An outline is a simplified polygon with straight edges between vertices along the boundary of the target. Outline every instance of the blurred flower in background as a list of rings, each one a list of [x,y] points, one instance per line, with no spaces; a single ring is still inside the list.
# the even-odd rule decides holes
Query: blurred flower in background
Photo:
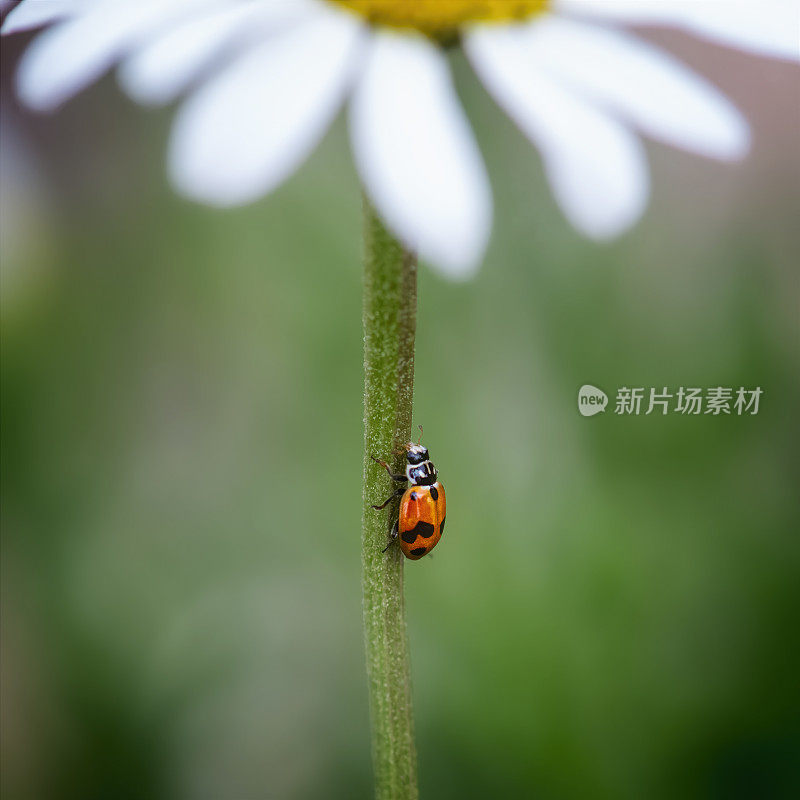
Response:
[[[405,0],[145,0],[135,3],[112,0],[25,0],[7,16],[4,33],[54,23],[33,41],[20,63],[17,82],[20,97],[31,109],[52,110],[118,62],[121,86],[140,103],[162,104],[190,91],[175,120],[169,150],[169,170],[175,186],[186,195],[218,206],[246,203],[275,188],[297,169],[320,140],[349,92],[352,149],[365,188],[391,228],[409,246],[454,278],[470,275],[482,259],[491,228],[492,198],[481,155],[453,88],[441,45],[459,39],[482,82],[540,152],[554,196],[571,224],[588,236],[602,240],[624,231],[641,216],[649,193],[648,168],[639,133],[710,158],[739,159],[749,148],[748,126],[734,106],[710,84],[661,50],[614,28],[618,23],[645,22],[677,26],[712,40],[768,56],[798,59],[797,4],[783,0],[708,3],[584,0],[433,0],[424,3]]]

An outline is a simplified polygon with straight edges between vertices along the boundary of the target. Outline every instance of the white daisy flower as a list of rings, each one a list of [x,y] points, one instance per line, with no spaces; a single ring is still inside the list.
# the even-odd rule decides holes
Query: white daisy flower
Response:
[[[736,108],[710,84],[658,48],[619,28],[624,23],[673,25],[707,39],[766,56],[798,60],[800,5],[793,0],[305,0],[23,0],[5,18],[4,34],[48,24],[24,52],[16,77],[21,100],[32,109],[52,110],[118,63],[120,84],[138,102],[161,105],[187,93],[175,121],[169,146],[169,172],[178,190],[197,200],[224,206],[245,203],[267,193],[292,174],[318,142],[347,97],[354,159],[367,192],[392,231],[409,247],[453,277],[468,276],[481,260],[491,229],[492,195],[482,158],[452,84],[444,47],[459,41],[484,85],[540,152],[556,200],[571,224],[589,237],[604,239],[624,231],[641,216],[648,196],[648,169],[639,133],[709,158],[739,159],[749,147],[748,126]]]

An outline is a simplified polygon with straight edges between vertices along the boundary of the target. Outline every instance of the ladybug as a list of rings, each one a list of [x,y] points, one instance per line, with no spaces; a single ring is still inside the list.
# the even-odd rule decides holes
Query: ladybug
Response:
[[[377,510],[383,509],[395,498],[402,495],[398,520],[394,522],[389,543],[383,552],[398,538],[402,552],[409,560],[418,560],[430,552],[440,540],[445,526],[446,501],[444,487],[437,479],[437,472],[429,457],[428,450],[419,443],[410,442],[404,446],[407,461],[405,475],[394,475],[386,462],[372,456],[373,460],[384,468],[393,480],[412,485],[399,487],[383,504],[371,506]]]

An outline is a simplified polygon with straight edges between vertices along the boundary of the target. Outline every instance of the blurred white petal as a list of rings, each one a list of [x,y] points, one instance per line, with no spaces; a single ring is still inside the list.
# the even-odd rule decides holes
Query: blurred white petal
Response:
[[[39,34],[24,53],[17,71],[17,89],[22,102],[37,110],[52,110],[96,79],[143,37],[174,21],[211,0],[138,0],[138,2],[98,2],[86,13],[55,25]]]
[[[68,16],[87,4],[81,0],[25,0],[10,11],[3,23],[2,34],[6,35],[38,27]]]
[[[439,50],[424,38],[383,32],[375,35],[366,66],[354,90],[350,119],[354,157],[370,197],[394,233],[409,247],[453,277],[466,277],[478,266],[489,236],[491,221],[491,195],[483,162],[453,88],[445,59]]]
[[[719,43],[765,56],[796,60],[800,60],[800,2],[796,0],[708,0],[689,2],[677,0],[557,0],[556,9],[561,12],[581,14],[627,23],[677,26]]]
[[[687,4],[682,10],[682,24],[696,34],[726,45],[752,51],[757,54],[800,61],[800,3],[795,0],[751,0],[750,2],[720,3],[705,3],[695,6]]]
[[[319,141],[341,104],[349,84],[362,28],[351,16],[325,10],[313,20],[274,37],[243,56],[212,81],[198,89],[179,110],[172,133],[169,152],[169,165],[172,178],[179,190],[193,198],[216,205],[233,205],[248,202],[273,189],[294,171]]]
[[[205,71],[213,62],[238,48],[242,50],[286,26],[300,21],[306,17],[310,10],[317,10],[312,0],[271,0],[267,3],[242,3],[221,8],[212,8],[161,36],[132,56],[120,66],[119,77],[121,85],[133,99],[144,104],[158,105],[172,101]]]
[[[711,85],[671,57],[644,42],[638,41],[625,34],[568,20],[550,17],[522,28],[532,57],[553,77],[591,98],[618,111],[650,136],[708,157],[734,159],[742,157],[749,148],[749,129],[746,121],[734,106]]]
[[[229,48],[251,44],[272,31],[304,17],[310,5],[300,0],[270,0],[270,3],[251,3],[211,8],[154,40],[123,63],[120,68],[119,79],[122,86],[134,100],[147,104],[160,104],[170,102],[189,86],[214,60]]]
[[[680,17],[681,7],[687,3],[680,0],[633,0],[554,0],[554,10],[560,15],[583,15],[607,19],[614,22],[621,22],[633,24],[672,24]],[[701,5],[707,6],[708,2],[701,1]],[[698,0],[689,0],[690,4]],[[723,0],[726,4],[730,0]]]
[[[641,142],[623,126],[564,89],[537,66],[531,58],[526,33],[520,28],[475,29],[467,38],[464,46],[472,64],[488,89],[541,152],[546,172],[557,201],[570,221],[585,234],[598,239],[609,238],[625,230],[639,218],[647,201],[649,182],[645,157]]]

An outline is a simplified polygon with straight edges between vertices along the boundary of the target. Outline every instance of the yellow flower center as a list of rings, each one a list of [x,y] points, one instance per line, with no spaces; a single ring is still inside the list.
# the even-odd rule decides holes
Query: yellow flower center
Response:
[[[414,29],[440,41],[450,41],[457,37],[460,29],[472,23],[483,22],[506,22],[524,19],[544,11],[548,7],[550,0],[332,0],[337,4],[353,11],[364,17],[372,24],[404,29]]]

